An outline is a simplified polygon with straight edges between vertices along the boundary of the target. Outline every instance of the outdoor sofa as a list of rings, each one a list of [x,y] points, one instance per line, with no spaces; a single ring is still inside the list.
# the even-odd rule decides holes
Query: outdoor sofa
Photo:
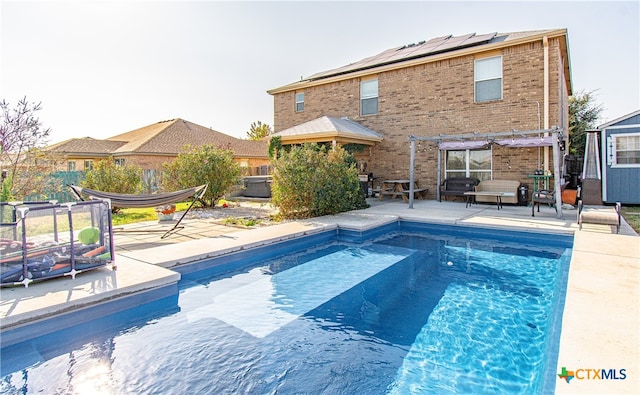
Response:
[[[453,177],[445,179],[441,184],[440,193],[440,199],[445,196],[445,201],[447,196],[460,196],[465,197],[464,193],[473,191],[480,181],[478,179],[469,177]]]
[[[482,180],[475,188],[475,192],[502,192],[506,194],[501,197],[502,203],[518,204],[518,189],[520,185],[520,181],[510,180]],[[495,196],[485,196],[479,195],[475,197],[476,202],[495,203],[496,199]]]

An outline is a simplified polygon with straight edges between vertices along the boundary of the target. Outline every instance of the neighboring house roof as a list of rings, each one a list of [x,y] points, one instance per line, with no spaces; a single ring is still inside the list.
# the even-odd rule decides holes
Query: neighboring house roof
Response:
[[[267,143],[263,141],[256,141],[239,139],[193,123],[178,118],[153,124],[102,140],[98,140],[90,138],[72,139],[47,147],[47,151],[70,155],[89,154],[109,156],[142,155],[158,155],[175,156],[184,151],[185,146],[189,145],[193,147],[204,145],[215,145],[221,148],[233,150],[235,157],[250,158],[268,158]]]
[[[347,118],[339,118],[324,116],[273,134],[275,136],[281,136],[282,143],[291,144],[314,141],[319,142],[323,142],[335,140],[344,143],[356,143],[369,145],[384,140],[382,135]]]
[[[477,35],[475,33],[458,36],[449,35],[389,49],[378,54],[338,68],[314,74],[297,82],[267,91],[270,94],[274,94],[316,85],[342,79],[349,78],[436,61],[478,52],[492,50],[538,40],[544,37],[560,37],[564,52],[568,55],[568,41],[566,29],[554,29],[522,32],[502,33],[493,33]],[[569,59],[566,60],[565,69],[568,93],[572,94]]]
[[[85,137],[83,138],[74,138],[67,140],[48,146],[43,149],[44,151],[53,152],[61,154],[88,157],[103,156],[107,157],[120,147],[126,143],[122,141],[117,141],[99,140],[89,137]]]

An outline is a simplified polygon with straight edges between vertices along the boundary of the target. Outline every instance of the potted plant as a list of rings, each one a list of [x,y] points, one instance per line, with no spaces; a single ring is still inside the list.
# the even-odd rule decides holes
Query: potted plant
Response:
[[[158,216],[159,221],[168,221],[173,220],[175,211],[176,211],[176,207],[175,204],[169,204],[161,206],[155,208],[155,210]]]

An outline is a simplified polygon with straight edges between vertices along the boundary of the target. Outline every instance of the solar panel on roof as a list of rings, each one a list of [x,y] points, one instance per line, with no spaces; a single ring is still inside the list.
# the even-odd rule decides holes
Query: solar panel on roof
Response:
[[[330,70],[314,74],[307,79],[314,80],[347,73],[383,65],[426,56],[481,44],[488,42],[498,34],[496,33],[477,35],[474,33],[455,37],[451,35],[443,36],[420,42],[406,45],[402,47],[394,48],[384,51],[378,54],[344,66]]]

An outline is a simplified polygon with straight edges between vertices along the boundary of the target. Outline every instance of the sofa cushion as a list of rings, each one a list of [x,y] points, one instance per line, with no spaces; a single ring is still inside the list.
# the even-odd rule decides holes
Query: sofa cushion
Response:
[[[476,187],[476,191],[481,192],[502,192],[510,194],[501,198],[502,202],[505,203],[518,204],[518,188],[520,185],[520,181],[510,180],[483,180]],[[489,196],[477,196],[475,201],[480,202],[495,203],[495,197]]]

